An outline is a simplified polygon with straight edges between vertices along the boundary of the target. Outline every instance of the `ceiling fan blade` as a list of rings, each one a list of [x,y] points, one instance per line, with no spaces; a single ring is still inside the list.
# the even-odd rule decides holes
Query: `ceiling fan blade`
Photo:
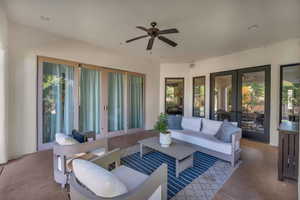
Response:
[[[137,28],[144,31],[148,32],[148,29],[144,27],[140,26],[136,26],[136,28]]]
[[[177,46],[177,43],[174,42],[167,38],[163,36],[158,36],[158,39],[163,40],[161,41],[165,42],[170,45],[174,47]]]
[[[128,43],[142,38],[148,37],[148,35],[142,35],[144,36],[140,36],[126,41],[126,43]]]
[[[178,33],[180,32],[176,29],[174,28],[172,29],[168,29],[159,31],[158,34],[169,34],[174,33]]]
[[[151,37],[149,40],[147,47],[147,50],[151,50],[152,49],[155,37]]]

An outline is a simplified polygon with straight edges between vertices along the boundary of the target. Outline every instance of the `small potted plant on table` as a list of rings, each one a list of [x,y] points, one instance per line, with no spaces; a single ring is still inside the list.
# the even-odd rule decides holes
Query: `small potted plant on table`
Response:
[[[167,118],[168,118],[167,114],[161,113],[159,117],[158,116],[158,120],[155,125],[154,129],[160,133],[159,140],[162,147],[169,147],[171,143],[171,134],[172,133],[168,132],[168,123]]]

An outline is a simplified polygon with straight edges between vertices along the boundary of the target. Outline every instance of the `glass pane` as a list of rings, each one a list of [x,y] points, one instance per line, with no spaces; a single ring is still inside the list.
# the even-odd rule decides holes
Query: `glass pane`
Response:
[[[74,86],[74,68],[66,65],[50,63],[45,62],[43,65],[43,98],[42,102],[43,110],[43,132],[42,136],[43,140],[43,143],[53,142],[55,137],[55,133],[61,133],[70,134],[74,126],[74,96],[73,92]]]
[[[167,114],[176,114],[183,115],[184,97],[184,79],[182,78],[166,78],[166,83],[165,87],[166,91],[165,101],[166,105],[165,106],[165,110]]]
[[[215,79],[214,98],[214,118],[218,120],[222,120],[226,119],[231,120],[232,102],[232,75],[223,75],[221,76],[216,76]]]
[[[80,96],[79,119],[79,130],[82,131],[93,131],[97,133],[98,135],[101,131],[100,122],[100,72],[97,70],[83,68],[81,69],[80,80]]]
[[[282,103],[282,121],[286,121],[297,122],[299,121],[300,107],[300,65],[296,65],[294,66],[288,66],[283,68],[282,81]]]
[[[143,77],[139,76],[132,75],[128,75],[128,110],[129,114],[128,121],[128,128],[143,128],[144,124],[144,108],[143,89],[144,85],[143,81]]]
[[[244,131],[264,134],[265,108],[265,71],[260,71],[258,72],[254,72],[244,73],[242,77],[242,114],[241,127]]]
[[[116,131],[123,130],[124,128],[124,95],[123,74],[120,73],[110,72],[109,71],[108,76],[109,81],[108,86],[108,131]]]
[[[193,116],[202,117],[206,116],[205,115],[205,77],[195,77],[194,80],[193,89],[194,101],[193,99],[194,104],[193,111]]]

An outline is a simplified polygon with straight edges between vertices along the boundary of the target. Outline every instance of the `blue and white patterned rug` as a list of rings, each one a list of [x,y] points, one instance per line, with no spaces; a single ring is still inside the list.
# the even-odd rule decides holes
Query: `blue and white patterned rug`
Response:
[[[158,152],[151,152],[143,156],[143,158],[140,158],[139,152],[137,152],[122,158],[122,164],[126,166],[141,172],[148,175],[152,174],[162,163],[168,163],[168,199],[170,199],[183,189],[190,184],[197,178],[204,173],[216,163],[219,159],[203,153],[199,152],[194,152],[194,166],[185,170],[179,174],[178,179],[175,174],[175,159],[162,153]]]

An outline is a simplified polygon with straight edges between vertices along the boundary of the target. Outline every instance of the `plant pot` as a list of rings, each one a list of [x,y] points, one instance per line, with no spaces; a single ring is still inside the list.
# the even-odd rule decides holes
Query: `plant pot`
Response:
[[[159,140],[160,138],[160,143],[162,147],[169,147],[171,143],[171,133],[160,133],[160,137]]]

